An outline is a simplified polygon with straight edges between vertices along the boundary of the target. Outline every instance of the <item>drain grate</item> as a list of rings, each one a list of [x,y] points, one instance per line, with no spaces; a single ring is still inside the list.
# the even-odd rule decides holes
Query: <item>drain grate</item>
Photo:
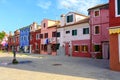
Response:
[[[63,64],[51,64],[54,66],[61,66]]]

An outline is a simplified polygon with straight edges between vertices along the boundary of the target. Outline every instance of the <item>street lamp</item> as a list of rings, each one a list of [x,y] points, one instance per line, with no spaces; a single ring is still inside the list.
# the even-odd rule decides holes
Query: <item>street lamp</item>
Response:
[[[14,41],[13,52],[13,58],[12,63],[14,64],[18,64],[18,62],[16,58],[16,54],[15,43],[15,34],[13,38],[14,39],[13,43]]]

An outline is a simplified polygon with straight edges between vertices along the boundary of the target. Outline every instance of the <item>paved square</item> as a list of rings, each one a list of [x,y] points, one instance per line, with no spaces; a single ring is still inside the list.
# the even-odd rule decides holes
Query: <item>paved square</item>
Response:
[[[117,72],[109,70],[109,60],[97,59],[86,58],[74,57],[60,56],[42,55],[32,54],[28,55],[22,54],[17,54],[17,60],[22,62],[25,61],[30,61],[29,63],[17,64],[18,65],[8,64],[12,62],[13,56],[12,54],[4,53],[0,53],[0,76],[1,74],[0,80],[119,80],[120,72]]]

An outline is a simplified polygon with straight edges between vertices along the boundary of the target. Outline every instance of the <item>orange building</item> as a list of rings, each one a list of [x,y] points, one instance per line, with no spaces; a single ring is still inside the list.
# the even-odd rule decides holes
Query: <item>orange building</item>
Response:
[[[109,0],[110,4],[109,3],[110,13],[109,11],[110,15],[110,27],[109,31],[110,37],[110,69],[118,71],[120,71],[120,0]]]

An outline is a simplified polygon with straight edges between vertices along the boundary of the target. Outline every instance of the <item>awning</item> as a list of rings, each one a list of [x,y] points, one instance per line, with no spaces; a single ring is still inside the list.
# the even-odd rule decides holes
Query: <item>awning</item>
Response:
[[[120,33],[120,28],[110,28],[109,30],[109,34],[115,34],[118,33],[116,34]]]

